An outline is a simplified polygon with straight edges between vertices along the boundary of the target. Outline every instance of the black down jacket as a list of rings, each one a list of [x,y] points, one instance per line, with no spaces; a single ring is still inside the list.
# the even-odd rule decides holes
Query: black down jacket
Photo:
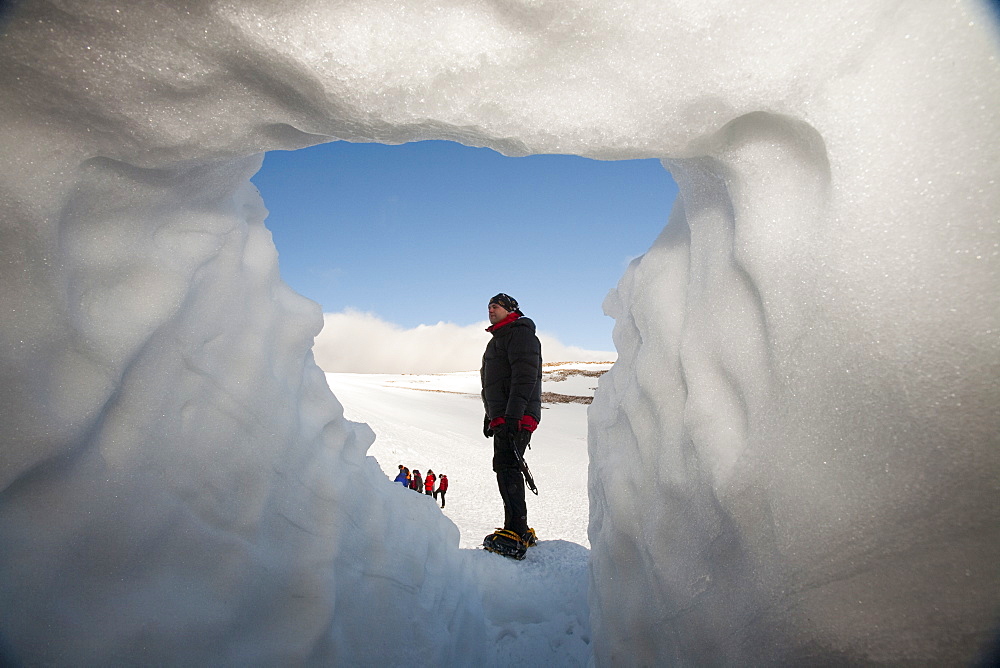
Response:
[[[486,415],[491,419],[507,416],[518,419],[525,415],[530,415],[540,422],[541,416],[542,362],[540,342],[535,334],[535,324],[529,318],[521,317],[493,331],[492,338],[486,347],[481,368],[482,396]]]

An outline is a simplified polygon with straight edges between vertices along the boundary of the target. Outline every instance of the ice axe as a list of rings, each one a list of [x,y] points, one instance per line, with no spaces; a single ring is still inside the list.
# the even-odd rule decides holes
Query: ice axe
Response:
[[[538,491],[533,479],[532,475],[521,453],[517,447],[513,446],[512,448],[519,465],[520,470],[523,475],[527,485],[533,494],[538,495]]]

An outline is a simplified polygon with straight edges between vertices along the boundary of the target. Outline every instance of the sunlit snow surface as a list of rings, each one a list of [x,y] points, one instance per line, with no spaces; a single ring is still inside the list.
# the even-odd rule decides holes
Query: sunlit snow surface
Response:
[[[586,405],[578,403],[547,403],[543,409],[544,432],[540,432],[525,456],[539,488],[538,496],[528,495],[529,521],[541,539],[537,546],[530,549],[524,561],[516,564],[481,550],[482,538],[504,520],[502,505],[491,464],[493,442],[483,437],[478,372],[427,375],[327,374],[329,384],[345,406],[345,417],[366,422],[378,436],[369,451],[389,479],[396,477],[400,463],[425,475],[429,469],[450,479],[443,514],[458,527],[461,564],[475,574],[475,582],[481,593],[487,637],[482,650],[488,665],[586,665],[590,656],[589,616],[587,603],[588,525]],[[594,379],[572,374],[559,381],[543,381],[545,391],[584,397],[593,395]],[[403,509],[437,507],[433,500],[396,485]],[[423,517],[415,517],[399,537],[404,543],[419,540],[429,529]],[[566,365],[547,368],[547,378],[554,368],[569,371],[576,367],[606,370],[611,364]]]
[[[511,153],[565,152],[600,158],[660,157],[679,183],[680,198],[661,237],[607,298],[620,357],[590,406],[590,604],[593,657],[598,664],[907,662],[964,663],[992,636],[998,610],[1000,376],[998,264],[1000,249],[1000,51],[996,21],[979,2],[587,2],[110,2],[37,0],[6,8],[0,46],[0,375],[0,646],[5,660],[36,664],[222,664],[477,663],[495,660],[496,638],[455,528],[436,508],[403,506],[365,453],[373,435],[346,422],[309,350],[322,314],[281,282],[261,199],[249,182],[264,152],[337,139],[393,143],[437,137]]]

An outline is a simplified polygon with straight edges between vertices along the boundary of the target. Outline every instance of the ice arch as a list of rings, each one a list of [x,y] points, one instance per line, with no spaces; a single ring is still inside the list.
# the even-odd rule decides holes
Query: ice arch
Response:
[[[247,183],[265,150],[339,139],[393,143],[426,138],[449,139],[515,154],[565,151],[596,158],[662,157],[680,185],[681,201],[661,237],[608,298],[621,357],[592,412],[592,610],[598,663],[968,660],[988,637],[997,611],[997,243],[1000,78],[996,32],[984,5],[971,2],[694,3],[510,2],[90,2],[20,2],[7,13],[0,45],[2,276],[2,453],[0,457],[0,629],[4,656],[29,662],[392,662],[401,646],[423,648],[428,661],[472,662],[483,631],[478,600],[438,584],[466,580],[453,551],[411,534],[392,496],[365,485],[337,486],[331,473],[365,481],[365,431],[344,422],[308,352],[320,313],[281,284],[259,197]]]

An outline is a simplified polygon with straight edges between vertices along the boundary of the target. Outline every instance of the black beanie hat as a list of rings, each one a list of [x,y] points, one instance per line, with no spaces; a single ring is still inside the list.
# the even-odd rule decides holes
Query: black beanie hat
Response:
[[[517,301],[512,297],[504,293],[500,293],[490,299],[489,304],[497,304],[509,312],[515,312],[522,315],[518,307]]]

